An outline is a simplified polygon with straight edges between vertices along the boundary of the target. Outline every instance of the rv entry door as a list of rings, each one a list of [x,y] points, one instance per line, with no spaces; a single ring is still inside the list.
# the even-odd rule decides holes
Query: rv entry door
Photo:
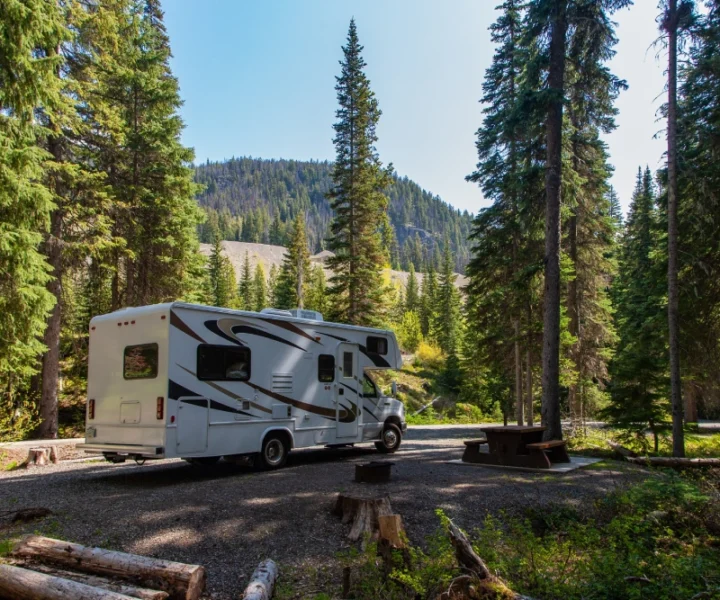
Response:
[[[179,398],[177,430],[177,453],[181,456],[203,453],[207,450],[208,440],[209,410],[209,400],[205,398],[189,397]]]
[[[359,396],[359,391],[361,384],[361,379],[358,370],[358,357],[359,349],[357,344],[341,343],[338,348],[337,364],[339,368],[335,386],[335,391],[337,438],[357,437],[360,412],[362,407]]]

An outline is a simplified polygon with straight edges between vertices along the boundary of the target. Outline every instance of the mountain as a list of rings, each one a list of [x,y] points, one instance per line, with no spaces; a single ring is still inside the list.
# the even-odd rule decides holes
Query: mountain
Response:
[[[325,195],[331,187],[332,163],[325,161],[268,160],[245,157],[219,162],[208,162],[195,168],[195,180],[205,187],[196,199],[208,212],[208,220],[200,229],[201,242],[209,243],[211,227],[217,225],[224,240],[284,245],[288,225],[299,211],[306,211],[308,238],[313,253],[324,249],[324,241],[328,234],[332,212]],[[455,209],[408,178],[394,176],[394,184],[386,191],[390,201],[388,214],[394,235],[386,237],[393,268],[407,270],[412,262],[418,272],[424,270],[426,261],[431,260],[437,265],[443,240],[448,235],[456,261],[456,270],[463,273],[469,257],[469,235],[472,219],[468,212]]]

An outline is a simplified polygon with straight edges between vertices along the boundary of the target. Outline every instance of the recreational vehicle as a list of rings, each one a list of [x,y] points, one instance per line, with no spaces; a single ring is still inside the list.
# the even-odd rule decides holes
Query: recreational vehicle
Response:
[[[282,467],[291,449],[319,445],[335,447],[373,441],[381,453],[396,452],[406,428],[404,406],[399,400],[383,396],[371,377],[372,370],[401,368],[402,359],[394,333],[383,330],[326,322],[319,313],[298,309],[291,311],[267,309],[257,313],[176,302],[121,310],[91,319],[85,452],[101,454],[111,461],[156,459],[178,457],[200,465],[215,462],[221,457],[251,456],[263,468]]]

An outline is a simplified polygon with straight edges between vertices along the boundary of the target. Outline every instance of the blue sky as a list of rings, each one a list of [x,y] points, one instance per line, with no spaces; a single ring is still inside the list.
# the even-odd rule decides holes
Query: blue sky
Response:
[[[197,162],[240,156],[333,160],[332,130],[336,106],[334,83],[350,18],[355,16],[371,83],[383,112],[378,132],[381,159],[454,206],[474,212],[488,204],[476,186],[463,180],[476,164],[474,133],[482,121],[480,98],[483,75],[494,54],[487,27],[495,20],[497,0],[393,0],[385,3],[380,0],[211,0],[164,0],[166,21],[174,56],[172,64],[185,103],[181,112],[187,126],[182,141],[195,149]],[[619,45],[611,68],[631,86],[619,99],[618,130],[607,138],[615,173],[613,179],[624,207],[628,205],[638,164],[660,167],[664,148],[663,122],[657,120],[657,109],[662,103],[664,56],[649,46],[657,36],[655,0],[636,0],[636,5],[617,14]]]

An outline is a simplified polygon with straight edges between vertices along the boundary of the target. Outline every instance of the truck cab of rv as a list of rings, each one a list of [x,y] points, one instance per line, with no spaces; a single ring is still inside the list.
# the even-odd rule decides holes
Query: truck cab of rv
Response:
[[[126,309],[93,318],[90,328],[85,452],[102,454],[109,460],[179,458],[198,464],[250,456],[263,468],[282,467],[291,449],[315,446],[343,446],[373,442],[381,453],[397,451],[406,430],[404,405],[394,395],[386,396],[372,378],[375,370],[402,368],[402,359],[395,335],[391,331],[325,322],[320,314],[300,309],[289,311],[270,309],[255,313],[176,302]]]

